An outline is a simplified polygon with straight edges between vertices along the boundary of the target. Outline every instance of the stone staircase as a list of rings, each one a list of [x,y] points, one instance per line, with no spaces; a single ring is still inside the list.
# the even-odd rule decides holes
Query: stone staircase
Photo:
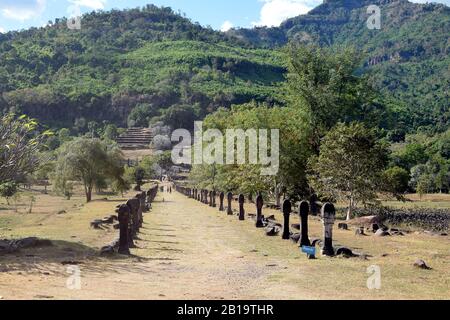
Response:
[[[135,150],[150,149],[150,144],[154,136],[151,129],[147,128],[129,128],[126,132],[118,137],[116,140],[122,150]]]

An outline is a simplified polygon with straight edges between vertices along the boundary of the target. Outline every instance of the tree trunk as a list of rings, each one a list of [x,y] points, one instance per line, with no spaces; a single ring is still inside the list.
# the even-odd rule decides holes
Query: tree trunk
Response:
[[[351,220],[353,212],[353,199],[350,199],[349,203],[349,207],[348,207],[346,220],[348,221]]]
[[[87,203],[91,202],[92,198],[92,187],[88,187],[86,190],[86,199]]]

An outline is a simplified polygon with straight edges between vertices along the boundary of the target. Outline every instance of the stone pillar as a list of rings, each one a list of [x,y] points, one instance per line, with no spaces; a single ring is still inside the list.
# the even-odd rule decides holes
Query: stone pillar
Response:
[[[318,199],[316,194],[312,194],[310,198],[310,205],[311,213],[313,216],[317,216],[318,214],[318,208],[317,203]]]
[[[224,192],[221,192],[219,196],[219,202],[220,200],[219,207],[219,211],[224,211],[224,196],[225,198]]]
[[[290,200],[285,200],[283,204],[283,213],[284,219],[283,232],[282,239],[287,240],[291,239],[290,238],[290,227],[289,222],[290,218],[290,214],[292,211],[292,206]]]
[[[262,210],[264,201],[263,200],[262,194],[261,193],[257,196],[256,201],[257,216],[256,219],[256,227],[259,228],[263,228],[264,226],[262,219]]]
[[[335,252],[332,243],[332,231],[335,220],[335,206],[329,203],[325,203],[322,208],[321,213],[324,230],[324,245],[322,250],[322,254],[328,256],[334,256]]]
[[[240,194],[239,197],[239,220],[241,221],[245,220],[245,210],[244,208],[245,198],[243,194]]]
[[[227,214],[229,215],[233,215],[232,206],[233,195],[230,191],[227,195],[228,206],[227,210]]]
[[[202,190],[204,189],[200,190],[200,202],[204,203],[204,190]]]
[[[121,205],[118,210],[119,229],[120,231],[119,244],[119,248],[118,250],[119,254],[129,255],[130,254],[129,245],[128,234],[129,236],[128,231],[130,219],[130,210],[128,206],[126,205]]]
[[[301,221],[301,230],[300,247],[305,246],[311,246],[311,243],[308,236],[308,221],[309,209],[309,205],[307,201],[302,201],[299,206],[299,213]]]
[[[138,210],[137,211],[137,224],[138,230],[142,227],[143,221],[143,212],[145,204],[143,197],[143,193],[140,193],[135,196],[135,197],[139,202]]]
[[[216,191],[213,191],[212,194],[212,207],[214,207],[215,209],[216,205]]]
[[[210,207],[213,207],[213,192],[211,191],[209,191],[209,203],[208,203]]]
[[[131,237],[134,238],[138,232],[139,228],[139,213],[140,203],[139,199],[135,198],[128,200],[127,205],[130,209],[131,213],[130,226],[131,224]]]

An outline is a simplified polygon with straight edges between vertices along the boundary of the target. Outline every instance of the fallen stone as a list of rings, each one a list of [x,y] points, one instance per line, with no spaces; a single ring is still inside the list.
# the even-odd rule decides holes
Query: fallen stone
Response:
[[[25,238],[20,240],[19,239],[17,243],[20,248],[25,248],[40,247],[44,247],[53,246],[53,243],[49,240],[45,239],[41,239],[33,237],[29,237],[31,238]]]
[[[345,223],[339,223],[338,225],[338,229],[344,230],[348,230],[348,225]]]
[[[354,257],[357,256],[353,253],[351,249],[344,247],[338,247],[335,254],[337,256],[341,255],[346,258]]]
[[[64,210],[59,211],[56,213],[59,215],[68,213]]]
[[[364,227],[360,227],[355,230],[355,235],[359,236],[363,236],[366,235],[364,231]]]
[[[276,220],[275,216],[273,215],[270,216],[265,219],[270,220]]]
[[[291,226],[293,229],[300,230],[301,227],[300,224],[291,224]]]
[[[312,247],[316,247],[314,246],[318,245],[320,246],[322,242],[322,240],[317,238],[313,238],[315,239],[312,239],[311,244]]]
[[[95,220],[91,222],[90,225],[92,228],[97,229],[102,229],[101,226],[103,223],[103,221],[101,220]]]
[[[421,269],[428,270],[430,270],[433,269],[426,265],[426,264],[423,260],[419,259],[415,261],[414,266],[415,267]]]
[[[78,265],[83,263],[79,261],[75,261],[69,260],[67,261],[62,261],[61,264],[64,265]]]
[[[267,236],[277,236],[279,233],[281,229],[280,227],[276,226],[270,226],[265,229],[265,231]]]
[[[388,232],[383,230],[384,229],[379,229],[375,234],[375,236],[379,237],[383,237],[390,236],[392,235]]]
[[[110,246],[106,246],[102,248],[101,249],[100,254],[103,256],[109,256],[114,254],[115,252],[114,247]]]
[[[291,234],[290,238],[294,243],[298,243],[300,239],[301,235],[300,233],[293,233],[295,234]]]

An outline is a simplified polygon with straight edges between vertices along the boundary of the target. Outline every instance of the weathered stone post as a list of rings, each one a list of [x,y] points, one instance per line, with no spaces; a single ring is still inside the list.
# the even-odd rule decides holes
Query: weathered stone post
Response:
[[[211,191],[209,191],[209,203],[208,203],[210,207],[213,207],[213,192]]]
[[[224,196],[225,198],[224,192],[221,192],[219,196],[219,211],[224,211]]]
[[[134,225],[134,221],[133,221],[135,217],[133,213],[133,209],[129,202],[132,200],[129,200],[125,206],[128,207],[129,213],[129,219],[127,227],[127,233],[128,247],[130,248],[134,248],[136,247],[133,240],[135,235]]]
[[[262,213],[263,203],[264,203],[262,194],[261,193],[257,196],[256,201],[257,214],[256,221],[256,226],[257,228],[261,228],[265,226],[264,225],[262,219]]]
[[[129,206],[131,213],[131,219],[130,223],[131,227],[131,237],[134,238],[138,232],[139,228],[139,216],[140,202],[138,198],[134,198],[127,201],[127,205]]]
[[[212,207],[214,207],[215,209],[216,205],[216,192],[215,189],[212,193]]]
[[[309,205],[307,201],[302,201],[299,206],[299,213],[301,221],[301,230],[300,247],[307,246],[311,246],[311,243],[308,236],[308,221],[309,209]]]
[[[310,198],[310,205],[311,213],[313,216],[317,216],[318,214],[318,208],[317,203],[318,199],[316,194],[312,194]]]
[[[130,254],[129,245],[129,238],[128,240],[129,232],[130,212],[130,208],[126,205],[124,204],[119,207],[118,211],[119,229],[120,229],[119,246],[118,253],[121,254],[129,255]]]
[[[328,256],[334,256],[334,249],[332,243],[332,230],[335,220],[335,206],[329,203],[325,203],[322,208],[322,213],[321,211],[323,225],[324,229],[324,245],[322,250],[322,254]]]
[[[203,203],[204,203],[204,191],[202,188],[200,191],[200,202]]]
[[[245,220],[245,211],[244,206],[245,198],[243,194],[240,194],[239,197],[239,220],[241,221]]]
[[[208,196],[209,194],[208,190],[205,190],[205,204],[208,205],[209,205],[209,200]]]
[[[284,219],[283,232],[282,239],[287,240],[291,239],[290,238],[290,225],[289,227],[290,214],[292,211],[292,206],[290,200],[285,200],[283,204],[283,213]]]
[[[138,231],[141,226],[142,228],[143,220],[143,212],[145,204],[145,199],[143,195],[143,193],[140,193],[135,196],[135,197],[139,202],[139,204],[137,212],[137,216],[138,220],[137,223]]]
[[[227,214],[229,215],[233,215],[232,206],[233,195],[230,191],[227,195],[228,206],[227,210]]]

